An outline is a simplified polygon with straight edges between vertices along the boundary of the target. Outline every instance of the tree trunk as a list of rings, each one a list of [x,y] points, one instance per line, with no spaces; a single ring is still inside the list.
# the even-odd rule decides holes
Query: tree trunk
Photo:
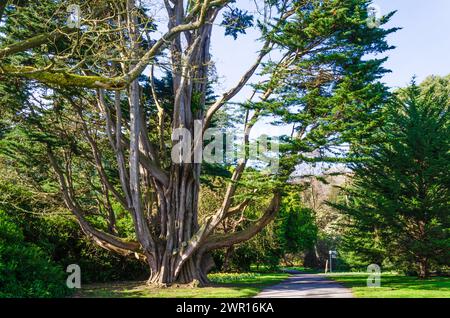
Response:
[[[55,157],[49,144],[49,158],[57,174],[66,204],[76,216],[85,233],[103,248],[127,256],[133,256],[147,261],[151,273],[148,283],[163,286],[175,284],[208,284],[207,272],[215,265],[209,252],[219,248],[227,248],[253,237],[274,218],[280,203],[280,193],[276,192],[269,206],[260,219],[255,221],[246,229],[235,233],[217,234],[214,229],[225,219],[243,208],[248,201],[231,208],[238,182],[245,169],[247,160],[239,162],[228,185],[223,202],[214,215],[203,220],[199,227],[198,210],[201,164],[195,162],[195,147],[205,127],[197,127],[197,123],[208,123],[215,112],[244,86],[267,52],[261,53],[258,60],[239,82],[237,86],[222,96],[208,114],[205,109],[205,97],[207,88],[210,59],[210,40],[213,23],[223,4],[207,6],[210,1],[204,1],[198,22],[183,29],[182,33],[174,33],[163,39],[161,43],[170,43],[172,66],[174,105],[171,126],[172,132],[176,129],[187,129],[193,138],[189,144],[194,152],[187,155],[190,159],[183,162],[164,162],[165,154],[159,153],[151,140],[149,122],[143,109],[139,80],[132,76],[127,89],[129,109],[129,125],[122,125],[125,120],[121,108],[121,91],[116,91],[114,101],[115,119],[107,105],[103,88],[98,91],[99,107],[106,119],[107,136],[116,156],[119,178],[123,194],[116,191],[105,173],[98,147],[87,128],[85,133],[92,148],[102,183],[131,216],[136,236],[135,242],[120,238],[116,233],[108,234],[94,228],[85,218],[86,213],[78,202],[69,171],[65,171],[66,165],[61,165]],[[139,25],[133,0],[127,0],[125,17],[119,17],[118,25],[126,20],[133,59],[139,60]],[[182,1],[177,1],[168,7],[170,31],[183,25],[185,12]],[[245,141],[248,145],[250,131],[259,115],[258,110],[245,125]],[[132,74],[144,64],[140,63],[122,66],[126,74]],[[266,100],[272,91],[268,90],[260,100]],[[124,132],[129,130],[129,140]]]
[[[224,272],[227,272],[231,270],[231,259],[233,255],[234,251],[234,246],[230,246],[232,247],[227,248],[225,253],[224,260],[223,264],[222,269]]]
[[[275,193],[270,204],[266,209],[260,219],[244,230],[228,234],[214,234],[212,229],[208,232],[209,225],[211,225],[213,218],[207,218],[200,228],[197,222],[197,202],[199,187],[199,183],[190,181],[192,172],[196,170],[186,166],[175,166],[170,182],[172,189],[165,198],[166,205],[161,205],[167,211],[160,211],[160,215],[167,215],[164,236],[160,235],[157,245],[157,251],[156,262],[148,258],[151,271],[151,276],[148,283],[162,286],[192,283],[196,285],[208,285],[207,273],[215,266],[209,251],[220,248],[227,248],[249,239],[261,231],[274,217],[278,211],[281,197],[280,193]]]
[[[419,260],[419,278],[421,279],[425,279],[429,277],[429,268],[428,259],[425,257],[424,257]]]
[[[211,263],[209,259],[204,257],[205,253],[198,253],[196,250],[203,233],[199,233],[198,218],[198,200],[200,189],[200,163],[195,163],[192,152],[188,161],[171,164],[168,186],[157,188],[158,204],[158,213],[160,220],[159,237],[156,250],[156,261],[150,266],[152,270],[149,284],[168,285],[176,283],[185,283],[207,284],[207,270],[211,268]],[[192,140],[190,144],[191,149],[195,149],[195,138],[197,133],[195,129],[195,120],[203,121],[205,100],[208,78],[208,71],[210,60],[210,38],[213,24],[207,23],[191,33],[186,33],[187,42],[184,46],[179,34],[172,42],[171,49],[174,102],[172,124],[172,129],[184,128],[189,130]],[[169,24],[169,28],[180,24],[184,13],[182,2],[178,2],[173,8]],[[205,16],[207,20],[213,20],[217,12],[213,10]]]
[[[149,283],[160,285],[169,285],[175,283],[190,283],[196,281],[202,284],[207,282],[196,267],[196,263],[201,261],[195,253],[186,259],[183,264],[180,264],[184,256],[184,252],[198,229],[197,211],[198,207],[199,182],[196,172],[195,164],[174,164],[171,171],[169,188],[158,192],[160,224],[160,233],[157,245],[157,258],[155,263],[151,266],[152,270]]]

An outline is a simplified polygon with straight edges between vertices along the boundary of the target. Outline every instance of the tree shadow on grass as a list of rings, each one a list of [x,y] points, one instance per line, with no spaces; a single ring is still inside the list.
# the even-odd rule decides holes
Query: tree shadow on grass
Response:
[[[213,283],[208,286],[202,287],[196,287],[181,285],[164,288],[158,288],[147,285],[145,281],[133,282],[119,282],[96,284],[86,285],[72,297],[81,298],[141,298],[145,297],[158,298],[232,298],[251,297],[256,295],[265,287],[277,284],[286,278],[288,275],[274,274],[272,275],[263,275],[250,278],[244,278],[237,281],[217,283]]]

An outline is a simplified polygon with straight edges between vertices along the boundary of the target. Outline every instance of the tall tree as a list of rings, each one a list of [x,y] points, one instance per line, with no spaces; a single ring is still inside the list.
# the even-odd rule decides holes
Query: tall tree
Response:
[[[385,118],[386,122],[377,135],[377,143],[365,151],[358,153],[359,163],[352,166],[354,170],[353,186],[348,191],[348,204],[337,205],[350,221],[346,239],[349,248],[362,254],[367,260],[377,262],[388,259],[407,271],[416,271],[422,279],[429,275],[431,265],[439,265],[448,264],[450,240],[448,234],[450,223],[449,213],[450,181],[448,172],[450,168],[449,146],[450,142],[450,125],[448,83],[447,90],[435,80],[432,86],[429,79],[421,89],[413,83],[408,89],[399,91],[397,97],[386,110]]]
[[[258,16],[252,17],[233,0],[93,1],[46,0],[22,6],[8,0],[0,32],[0,73],[1,79],[25,85],[22,109],[2,107],[16,115],[14,125],[26,126],[30,138],[39,142],[55,174],[66,205],[77,218],[84,232],[103,248],[125,255],[133,255],[147,261],[151,270],[150,283],[161,284],[198,281],[206,284],[210,250],[228,247],[251,238],[273,219],[278,210],[284,186],[298,163],[309,159],[305,154],[318,150],[325,152],[349,139],[349,129],[361,134],[368,129],[366,123],[385,99],[387,89],[376,81],[386,71],[381,66],[385,59],[367,59],[367,53],[380,53],[390,49],[384,37],[395,30],[370,27],[367,22],[369,0],[331,0],[261,1],[257,3]],[[274,116],[282,122],[293,125],[293,135],[282,150],[280,169],[267,180],[264,192],[258,194],[266,199],[260,218],[243,229],[232,233],[221,233],[218,227],[226,219],[235,217],[253,200],[240,197],[238,189],[249,160],[247,155],[236,163],[224,194],[222,203],[215,213],[201,219],[198,212],[201,164],[193,161],[194,154],[188,152],[181,163],[171,161],[171,147],[179,143],[176,132],[183,127],[194,137],[196,120],[202,124],[202,133],[206,130],[220,110],[249,83],[258,70],[264,75],[253,82],[254,92],[242,106],[245,110],[244,145],[249,148],[251,130],[257,121],[266,116]],[[221,95],[209,106],[205,100],[211,73],[211,30],[222,11],[226,34],[236,37],[254,24],[261,30],[261,48],[254,62],[235,85]],[[88,218],[96,209],[92,202],[92,196],[101,197],[108,209],[107,223],[114,224],[121,210],[130,214],[135,230],[135,238],[122,238],[119,233],[94,225]],[[153,67],[167,68],[171,72],[173,101],[166,107],[154,88]],[[65,26],[69,4],[80,4],[82,14],[80,30]],[[141,92],[146,76],[152,96],[152,102]],[[163,5],[167,28],[159,23]],[[14,95],[9,85],[3,85],[3,91]],[[277,51],[276,60],[268,54]],[[387,23],[390,14],[380,22]],[[194,139],[189,145],[195,150]]]

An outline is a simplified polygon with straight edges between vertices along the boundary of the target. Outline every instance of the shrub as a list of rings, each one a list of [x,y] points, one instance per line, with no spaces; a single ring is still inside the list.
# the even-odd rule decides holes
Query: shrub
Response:
[[[54,262],[65,268],[72,263],[80,266],[82,283],[104,282],[108,281],[123,280],[146,279],[149,275],[148,265],[133,258],[124,258],[101,248],[86,237],[72,215],[60,203],[49,200],[38,200],[34,198],[32,193],[26,186],[12,182],[14,176],[7,178],[8,171],[3,170],[0,157],[0,210],[5,211],[10,223],[14,223],[24,237],[23,241],[32,243],[37,247]],[[130,233],[121,233],[125,238]],[[128,225],[121,225],[120,230]],[[93,218],[90,222],[96,222]]]
[[[0,297],[62,297],[68,295],[69,291],[65,284],[66,276],[62,268],[51,261],[49,257],[40,248],[33,244],[25,242],[23,233],[17,225],[2,211],[0,211]]]
[[[262,275],[258,273],[214,273],[216,274],[212,274],[208,275],[209,280],[213,283],[219,284],[224,283],[240,282],[248,280],[253,280]]]

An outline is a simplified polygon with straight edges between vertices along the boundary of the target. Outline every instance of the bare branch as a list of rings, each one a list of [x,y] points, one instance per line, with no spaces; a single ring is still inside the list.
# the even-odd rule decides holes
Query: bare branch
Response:
[[[217,234],[210,236],[203,247],[202,247],[205,251],[209,251],[215,249],[232,246],[232,245],[248,240],[261,231],[265,226],[271,222],[278,212],[280,206],[281,198],[281,194],[277,192],[274,195],[269,206],[266,209],[262,217],[246,229],[241,231],[227,234]]]
[[[154,78],[154,67],[152,64],[151,68],[150,81],[150,87],[153,99],[157,108],[158,112],[158,126],[159,130],[160,150],[162,153],[165,149],[164,140],[164,117],[165,113],[164,109],[158,99],[158,97],[155,89]]]
[[[141,252],[140,244],[136,242],[129,242],[110,234],[106,233],[94,228],[85,218],[81,208],[75,200],[73,190],[68,184],[61,168],[57,161],[52,149],[48,146],[47,148],[47,152],[50,163],[57,175],[63,196],[64,202],[69,209],[76,217],[84,233],[93,240],[100,246],[108,250],[113,251],[121,255],[126,256],[134,255],[141,259],[145,256],[139,255]]]
[[[215,1],[205,0],[198,13],[198,17],[196,21],[175,26],[168,31],[153,45],[125,75],[111,78],[100,76],[91,76],[81,75],[60,71],[56,71],[49,69],[38,69],[27,66],[15,67],[17,66],[0,65],[0,75],[7,75],[35,80],[47,84],[65,87],[102,88],[113,90],[120,90],[124,89],[135,80],[161,51],[179,34],[186,31],[197,29],[205,23],[208,9],[226,1]],[[48,36],[44,36],[30,42],[26,47],[30,46],[32,42],[34,48],[35,42],[47,41]],[[6,47],[5,52],[11,51]]]
[[[233,98],[236,94],[240,92],[243,87],[245,86],[256,70],[259,66],[262,60],[270,51],[270,41],[266,41],[255,62],[247,71],[241,78],[237,84],[232,88],[226,92],[209,108],[205,117],[205,122],[203,130],[205,131],[209,126],[214,115],[224,104]]]

